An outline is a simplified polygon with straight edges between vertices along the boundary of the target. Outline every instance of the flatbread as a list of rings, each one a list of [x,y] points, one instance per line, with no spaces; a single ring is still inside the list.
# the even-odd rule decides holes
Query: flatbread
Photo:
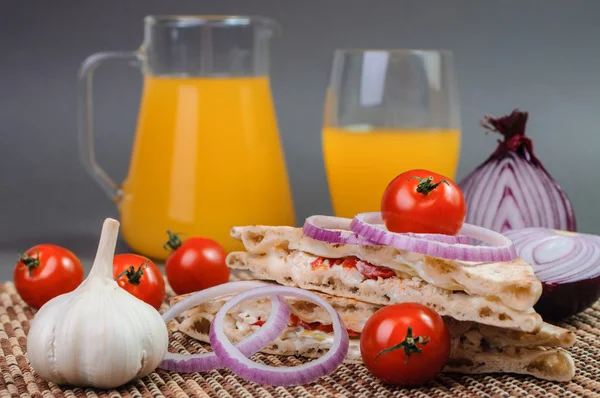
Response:
[[[511,373],[531,375],[541,379],[553,381],[569,381],[575,376],[575,364],[570,354],[562,349],[539,349],[520,349],[517,355],[464,351],[456,351],[452,353],[449,361],[443,371],[448,372],[475,374],[500,373]]]
[[[326,269],[313,269],[310,264],[318,257],[302,251],[292,251],[287,254],[282,252],[263,254],[257,254],[246,252],[234,252],[229,254],[226,260],[229,268],[248,270],[259,279],[275,281],[284,285],[313,290],[337,296],[350,298],[369,303],[383,305],[406,302],[417,302],[435,309],[441,315],[449,316],[462,321],[469,321],[528,332],[537,332],[542,324],[542,317],[531,308],[521,311],[508,307],[494,296],[471,296],[464,292],[447,290],[430,284],[419,278],[378,278],[377,280],[365,278],[357,270],[345,268],[339,266]]]
[[[360,333],[366,322],[381,306],[341,297],[334,297],[326,294],[314,292],[331,303],[335,310],[342,316],[344,324],[346,328]],[[331,324],[331,319],[329,314],[326,310],[319,306],[310,302],[292,298],[287,298],[291,311],[305,321],[310,323],[317,322],[327,325]],[[231,313],[237,313],[244,312],[248,322],[252,323],[257,321],[260,316],[263,320],[267,319],[270,313],[271,306],[269,298],[247,301],[232,308]],[[182,313],[179,319],[183,319],[198,313],[209,314],[216,314],[226,300],[227,296],[219,299],[206,302]],[[189,296],[187,295],[173,297],[170,301],[170,305],[173,305]]]
[[[474,374],[505,373],[512,373],[530,375],[541,379],[553,381],[570,381],[575,375],[575,365],[572,358],[568,352],[562,349],[538,350],[528,350],[522,349],[518,357],[500,353],[487,353],[463,351],[451,353],[449,361],[443,371],[449,373]],[[325,354],[332,344],[328,341],[310,344],[305,344],[302,339],[289,338],[278,338],[260,352],[276,355],[298,355],[308,358],[317,358]],[[348,355],[344,361],[346,363],[362,363],[360,356],[360,341],[356,339],[350,339]],[[228,329],[226,335],[234,342],[240,341],[246,336],[235,329]],[[202,342],[210,343],[207,333],[195,333],[192,337]]]
[[[469,321],[459,321],[453,318],[444,316],[444,320],[449,329],[452,338],[468,338],[471,347],[478,351],[483,345],[493,348],[500,348],[508,346],[516,347],[533,348],[541,346],[550,347],[571,347],[575,342],[575,334],[569,330],[544,322],[538,332],[532,333],[510,330]],[[366,322],[382,306],[366,303],[352,299],[315,292],[314,293],[328,301],[340,316],[346,329],[361,333]],[[261,298],[242,303],[232,308],[230,313],[235,315],[238,319],[250,324],[259,320],[266,320],[270,314],[271,305],[269,298]],[[309,302],[294,298],[287,298],[291,312],[306,322],[318,322],[325,325],[331,325],[331,319],[328,312],[321,307]],[[199,320],[198,314],[205,315],[211,320],[213,316],[229,298],[223,297],[196,306],[184,312],[177,318],[180,323],[188,319],[195,319],[187,322],[187,326],[202,329],[202,327],[193,324],[195,320]],[[170,305],[174,305],[189,295],[174,296],[170,301]]]
[[[543,325],[539,333],[533,334],[512,331],[503,338],[502,329],[495,328],[470,322],[461,322],[448,318],[444,318],[451,332],[452,347],[450,359],[444,371],[463,373],[515,373],[532,375],[547,380],[566,381],[573,377],[575,369],[574,362],[566,350],[542,348],[541,345],[568,347],[574,343],[574,334],[564,329],[547,324]],[[331,346],[333,339],[332,334],[319,331],[306,331],[302,328],[288,327],[283,334],[260,352],[279,355],[299,355],[310,358],[315,358],[324,354]],[[225,318],[225,333],[234,342],[240,341],[259,328],[251,325],[259,319],[267,319],[270,308],[269,300],[265,298],[251,301],[236,306]],[[168,326],[173,330],[178,330],[200,341],[209,342],[208,335],[214,315],[226,300],[226,298],[202,304],[186,311]],[[352,308],[353,304],[362,305],[354,300],[322,295],[331,303],[338,312],[347,328],[360,332],[364,323],[379,307],[368,305],[357,308],[357,314]],[[308,303],[298,300],[288,299],[292,312],[307,322],[331,323],[328,314],[317,311]],[[359,338],[351,338],[346,363],[361,363]],[[183,298],[179,297],[173,300],[172,304]]]
[[[418,277],[431,284],[447,290],[463,291],[472,296],[491,296],[513,309],[523,311],[531,309],[540,297],[542,290],[541,282],[536,278],[532,267],[520,259],[510,262],[494,262],[478,263],[447,260],[400,250],[387,246],[371,246],[332,244],[315,240],[305,236],[300,228],[285,227],[249,226],[232,228],[230,236],[242,241],[247,251],[253,254],[269,254],[273,253],[286,255],[295,250],[330,258],[340,258],[354,256],[364,261],[380,266],[384,266],[403,274],[405,278]]]

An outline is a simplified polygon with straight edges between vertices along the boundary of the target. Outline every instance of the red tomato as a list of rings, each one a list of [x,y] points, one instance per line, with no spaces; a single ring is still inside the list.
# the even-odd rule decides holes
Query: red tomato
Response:
[[[168,231],[169,241],[164,245],[172,250],[165,263],[165,270],[168,281],[175,293],[180,294],[190,293],[228,282],[230,271],[225,262],[227,254],[223,247],[213,240],[200,237],[193,237],[182,242],[179,236]]]
[[[21,298],[31,307],[39,308],[54,297],[71,291],[78,287],[84,279],[84,270],[79,259],[70,251],[62,247],[50,244],[42,244],[33,247],[26,251],[20,258],[15,267],[13,277],[16,289]]]
[[[403,303],[384,307],[376,312],[366,323],[362,332],[360,342],[361,356],[368,370],[379,379],[386,383],[404,386],[415,386],[423,384],[433,379],[442,370],[450,355],[450,336],[449,331],[440,315],[430,308],[416,303]]]
[[[453,181],[441,175],[425,170],[411,170],[397,176],[387,187],[383,195],[381,209],[384,222],[389,231],[401,233],[411,232],[416,233],[433,233],[455,235],[459,232],[464,222],[466,211],[466,204],[461,190]]]
[[[155,263],[145,257],[134,254],[120,254],[113,257],[113,275],[119,286],[127,291],[139,299],[149,304],[158,310],[163,302],[165,297],[165,284],[164,279],[160,270]]]

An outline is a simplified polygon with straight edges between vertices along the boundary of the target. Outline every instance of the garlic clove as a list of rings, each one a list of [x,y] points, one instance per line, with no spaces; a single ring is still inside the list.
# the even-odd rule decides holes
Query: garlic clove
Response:
[[[45,321],[46,319],[51,320],[58,319],[68,300],[71,293],[67,293],[53,298],[40,308],[30,325],[30,329],[27,336],[27,349],[29,361],[32,367],[43,379],[52,381],[58,384],[63,384],[67,381],[60,373],[55,366],[51,365],[56,361],[54,355],[56,324],[52,322]]]
[[[168,333],[167,328],[159,313],[151,306],[135,297],[119,287],[112,277],[112,260],[117,239],[119,222],[108,218],[104,224],[97,254],[90,275],[75,291],[54,298],[41,308],[32,322],[27,341],[28,356],[31,366],[44,379],[60,384],[67,384],[85,387],[114,388],[150,373],[158,366],[168,349]]]

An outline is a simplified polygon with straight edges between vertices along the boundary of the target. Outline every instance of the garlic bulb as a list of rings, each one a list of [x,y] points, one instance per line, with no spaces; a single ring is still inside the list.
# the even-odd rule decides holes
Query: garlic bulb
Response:
[[[160,315],[153,307],[138,299],[117,285],[113,278],[112,263],[118,234],[119,224],[115,219],[105,219],[96,256],[91,272],[85,281],[75,290],[52,299],[41,308],[32,322],[27,339],[27,351],[31,366],[43,379],[59,384],[66,384],[83,387],[114,388],[150,373],[158,366],[168,349],[168,330]]]

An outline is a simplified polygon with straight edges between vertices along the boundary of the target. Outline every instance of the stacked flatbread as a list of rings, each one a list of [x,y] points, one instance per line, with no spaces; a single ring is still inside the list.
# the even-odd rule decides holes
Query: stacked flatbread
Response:
[[[526,374],[549,380],[563,381],[570,380],[575,372],[573,360],[565,348],[574,344],[575,335],[564,329],[544,323],[532,307],[541,295],[542,287],[531,266],[518,259],[512,262],[492,263],[470,263],[441,259],[384,246],[367,246],[332,244],[315,240],[303,235],[301,228],[250,226],[233,228],[231,234],[245,245],[246,251],[230,253],[226,260],[230,268],[248,271],[257,279],[311,290],[327,299],[339,313],[351,337],[347,362],[360,362],[359,338],[366,320],[382,306],[401,302],[417,302],[431,307],[444,317],[452,335],[452,352],[444,371],[466,373],[489,373],[502,372]],[[289,300],[293,313],[286,331],[262,352],[285,355],[319,356],[329,348],[333,340],[328,313],[317,306],[303,301]],[[238,341],[257,330],[269,314],[270,306],[266,299],[240,304],[227,316],[226,333],[233,341]],[[192,337],[208,342],[208,330],[213,317],[226,299],[197,306],[183,313],[175,327]]]

